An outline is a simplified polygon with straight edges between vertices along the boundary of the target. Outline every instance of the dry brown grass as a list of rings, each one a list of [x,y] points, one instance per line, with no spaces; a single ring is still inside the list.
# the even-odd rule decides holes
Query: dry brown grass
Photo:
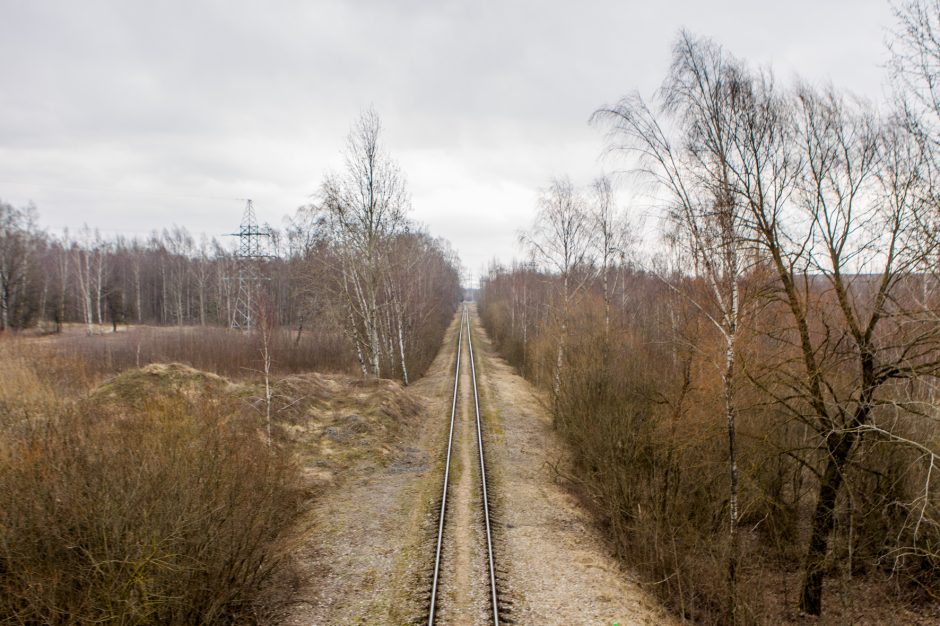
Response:
[[[111,375],[129,368],[140,367],[152,363],[180,362],[202,370],[232,377],[252,376],[259,369],[261,345],[259,336],[219,327],[166,327],[140,326],[127,328],[116,333],[87,334],[76,331],[32,339],[32,343],[63,358],[84,362],[86,367],[97,373]],[[338,333],[304,333],[299,339],[287,329],[279,329],[272,335],[271,346],[273,373],[284,374],[308,371],[348,372],[352,366],[352,351],[343,335]]]
[[[363,461],[377,465],[383,465],[393,454],[404,425],[413,422],[421,409],[420,405],[398,382],[382,379],[359,379],[346,376],[311,373],[282,378],[274,386],[274,412],[279,436],[294,447],[296,456],[312,486],[316,488],[324,488],[335,485],[345,477],[348,469]]]

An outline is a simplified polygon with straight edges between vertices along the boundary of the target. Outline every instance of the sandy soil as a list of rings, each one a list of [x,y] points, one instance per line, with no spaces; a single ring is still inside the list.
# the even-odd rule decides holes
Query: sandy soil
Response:
[[[474,345],[489,435],[487,467],[494,475],[499,525],[496,557],[504,579],[502,594],[513,602],[511,617],[516,624],[560,625],[671,624],[678,623],[619,566],[593,525],[589,515],[566,488],[557,482],[552,466],[566,464],[565,449],[552,430],[551,421],[532,386],[496,355],[474,315]]]

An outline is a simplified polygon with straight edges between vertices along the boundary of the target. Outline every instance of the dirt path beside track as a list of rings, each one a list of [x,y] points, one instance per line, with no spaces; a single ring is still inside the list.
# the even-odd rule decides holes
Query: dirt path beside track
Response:
[[[565,467],[567,459],[564,447],[552,429],[551,420],[535,389],[495,353],[478,320],[474,314],[474,343],[488,429],[490,436],[488,467],[496,475],[500,533],[498,561],[506,572],[504,589],[515,601],[512,617],[516,624],[565,625],[657,625],[678,623],[617,562],[596,529],[589,514],[569,491],[557,481],[552,466]]]
[[[427,585],[429,563],[433,556],[431,542],[436,525],[434,507],[438,504],[441,474],[453,383],[453,370],[459,314],[447,331],[442,348],[425,376],[406,391],[424,407],[419,415],[403,429],[402,435],[392,448],[387,462],[366,461],[352,468],[318,497],[309,520],[309,529],[298,552],[302,581],[297,594],[297,605],[285,624],[310,626],[414,623],[426,610],[421,592]]]

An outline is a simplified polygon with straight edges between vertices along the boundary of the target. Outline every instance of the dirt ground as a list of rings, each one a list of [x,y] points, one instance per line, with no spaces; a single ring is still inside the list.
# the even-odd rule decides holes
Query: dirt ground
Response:
[[[496,559],[501,594],[513,624],[566,625],[669,624],[674,622],[617,563],[594,528],[588,514],[559,481],[550,467],[565,462],[565,453],[533,388],[494,353],[474,316],[473,329],[487,449],[487,471],[491,475]],[[399,624],[423,623],[426,615],[451,398],[458,317],[449,329],[444,346],[426,376],[407,391],[425,407],[412,423],[406,424],[387,461],[363,460],[325,489],[313,508],[307,534],[298,553],[303,581],[287,625]],[[479,491],[472,424],[472,398],[466,361],[461,383],[463,399],[457,417],[450,511],[445,534],[439,624],[488,624],[480,520]],[[459,580],[471,581],[470,587],[452,584]]]

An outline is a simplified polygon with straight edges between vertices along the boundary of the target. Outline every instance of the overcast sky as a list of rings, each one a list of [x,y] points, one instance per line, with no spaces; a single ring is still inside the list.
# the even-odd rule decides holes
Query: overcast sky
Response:
[[[737,55],[772,66],[783,81],[795,75],[832,83],[878,101],[883,94],[886,31],[893,24],[888,0],[695,1],[401,1],[209,2],[0,0],[0,199],[18,205],[35,201],[45,227],[55,230],[88,224],[108,234],[141,234],[176,223],[213,236],[237,230],[245,198],[252,197],[260,218],[276,226],[315,192],[325,172],[341,165],[340,151],[350,125],[362,109],[374,104],[383,121],[388,149],[405,171],[413,198],[413,217],[450,241],[475,276],[489,259],[520,256],[515,243],[518,230],[531,224],[537,191],[553,176],[567,174],[579,185],[617,164],[601,161],[602,134],[586,124],[593,110],[635,89],[648,96],[659,84],[668,65],[671,44],[680,28],[712,37]]]

